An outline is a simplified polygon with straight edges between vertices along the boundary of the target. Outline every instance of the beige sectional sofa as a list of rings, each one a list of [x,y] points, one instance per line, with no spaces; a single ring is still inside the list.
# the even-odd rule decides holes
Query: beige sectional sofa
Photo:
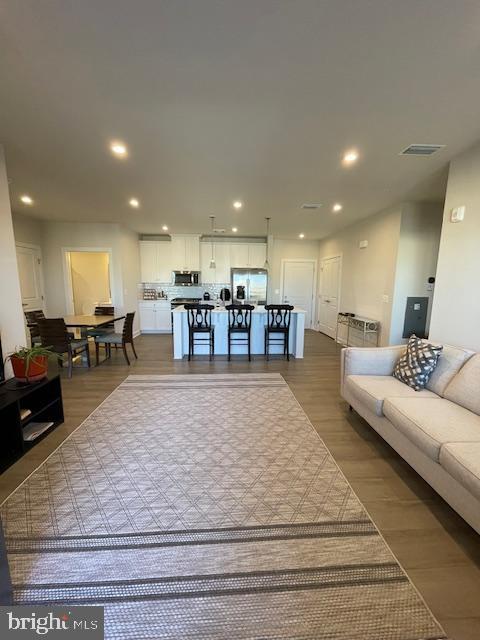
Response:
[[[445,345],[436,368],[430,379],[426,389],[417,392],[394,378],[392,374],[396,362],[406,349],[405,345],[381,348],[346,348],[342,350],[341,392],[344,399],[480,534],[480,353]]]

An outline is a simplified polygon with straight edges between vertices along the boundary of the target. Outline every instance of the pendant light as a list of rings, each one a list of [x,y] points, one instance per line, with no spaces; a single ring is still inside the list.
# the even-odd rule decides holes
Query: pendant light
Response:
[[[214,244],[213,240],[214,236],[214,225],[215,217],[214,215],[210,215],[211,225],[211,252],[210,269],[214,269],[216,268],[216,264],[214,254]]]
[[[266,258],[264,264],[264,269],[268,270],[270,266],[269,263],[269,231],[270,217],[265,217],[266,223],[266,235],[267,239],[266,252]]]

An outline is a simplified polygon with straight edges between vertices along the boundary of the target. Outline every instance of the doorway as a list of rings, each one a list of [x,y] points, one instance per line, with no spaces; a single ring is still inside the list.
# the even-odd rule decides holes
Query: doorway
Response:
[[[283,303],[288,303],[305,310],[306,314],[305,319],[305,328],[312,328],[312,324],[314,316],[314,305],[316,282],[316,276],[317,260],[308,260],[282,259],[282,266],[281,291],[281,299]]]
[[[335,339],[337,318],[340,305],[341,283],[342,259],[341,255],[324,258],[320,262],[320,280],[319,293],[318,316],[318,325],[319,331]]]
[[[67,308],[69,314],[82,315],[93,315],[96,305],[108,305],[112,303],[111,288],[111,252],[107,250],[72,250],[65,251]]]
[[[39,246],[21,243],[17,243],[16,248],[17,260],[22,300],[24,311],[37,310],[41,310],[45,311],[45,306],[43,284],[42,261],[41,250]]]

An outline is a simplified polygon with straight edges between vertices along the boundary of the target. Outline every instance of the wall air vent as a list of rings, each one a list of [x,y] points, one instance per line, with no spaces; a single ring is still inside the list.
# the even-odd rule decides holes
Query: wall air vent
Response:
[[[430,156],[439,150],[445,147],[445,145],[433,144],[411,144],[398,155]]]
[[[301,205],[301,208],[307,210],[315,210],[321,208],[322,205],[319,203],[305,203]]]

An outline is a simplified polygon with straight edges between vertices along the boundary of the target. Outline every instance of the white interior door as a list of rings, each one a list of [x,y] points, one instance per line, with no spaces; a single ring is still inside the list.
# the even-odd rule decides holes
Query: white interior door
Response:
[[[321,260],[320,267],[319,313],[319,327],[320,331],[331,337],[335,338],[337,316],[339,308],[339,304],[341,277],[341,255]]]
[[[312,328],[314,300],[315,269],[316,263],[312,261],[299,261],[289,261],[283,262],[282,297],[282,302],[291,304],[305,310],[306,314],[305,321],[305,328]]]
[[[24,310],[29,310],[44,309],[44,303],[41,256],[40,247],[28,246],[17,244],[16,249],[22,300]]]

